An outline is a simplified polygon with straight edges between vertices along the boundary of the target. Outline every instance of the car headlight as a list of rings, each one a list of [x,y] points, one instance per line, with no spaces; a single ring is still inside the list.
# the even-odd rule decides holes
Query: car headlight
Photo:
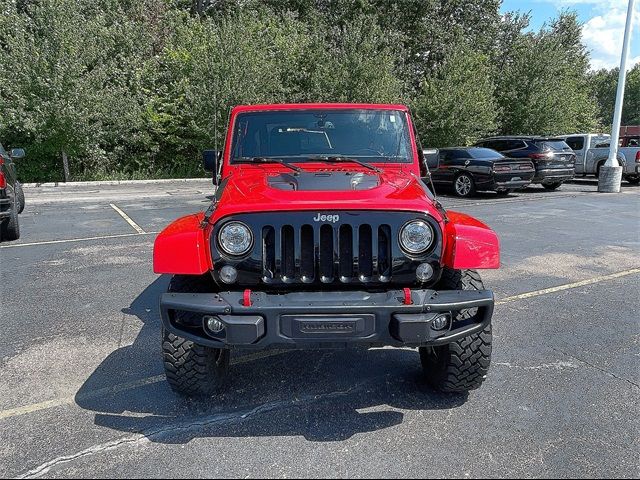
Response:
[[[228,254],[236,256],[245,254],[251,249],[253,242],[253,235],[249,227],[243,223],[234,221],[232,221],[224,225],[220,230],[218,236],[220,247]]]
[[[415,220],[409,222],[403,226],[400,232],[400,245],[405,251],[411,254],[419,254],[424,252],[429,249],[432,245],[435,237],[433,228],[429,223],[423,220]]]

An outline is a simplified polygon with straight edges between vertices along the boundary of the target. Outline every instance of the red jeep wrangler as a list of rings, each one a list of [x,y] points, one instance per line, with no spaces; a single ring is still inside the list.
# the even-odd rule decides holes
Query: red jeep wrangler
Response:
[[[175,391],[190,395],[214,394],[227,372],[231,349],[311,349],[353,346],[417,346],[427,381],[440,391],[461,392],[479,387],[487,374],[491,353],[491,320],[495,297],[484,287],[476,269],[499,269],[499,243],[496,234],[484,224],[464,214],[444,210],[421,179],[429,174],[407,107],[400,105],[351,104],[291,104],[283,105],[240,106],[232,109],[224,152],[205,152],[205,166],[213,172],[217,191],[208,211],[178,219],[157,237],[154,249],[154,272],[173,275],[168,292],[161,296],[160,307],[163,323],[163,355],[168,382]]]

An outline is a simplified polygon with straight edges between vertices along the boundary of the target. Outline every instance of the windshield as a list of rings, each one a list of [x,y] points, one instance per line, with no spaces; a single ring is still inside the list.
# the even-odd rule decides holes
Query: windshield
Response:
[[[308,110],[268,111],[239,114],[235,123],[232,150],[232,162],[274,158],[298,162],[311,160],[318,156],[347,157],[367,162],[412,162],[413,159],[405,112],[393,110],[361,109],[310,109]]]
[[[561,140],[547,140],[543,141],[539,141],[533,142],[538,146],[544,151],[555,151],[572,150],[569,146],[565,141]]]
[[[504,156],[496,151],[488,148],[470,148],[468,151],[473,158],[480,159],[489,159],[504,158]]]

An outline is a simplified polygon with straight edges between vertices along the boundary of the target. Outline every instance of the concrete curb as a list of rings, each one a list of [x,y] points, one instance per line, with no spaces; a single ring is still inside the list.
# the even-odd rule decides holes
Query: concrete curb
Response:
[[[212,178],[189,178],[187,179],[158,179],[146,180],[96,181],[61,182],[29,183],[21,184],[27,188],[52,187],[66,188],[78,186],[111,186],[124,185],[147,184],[185,183],[193,183],[207,181],[211,182]]]

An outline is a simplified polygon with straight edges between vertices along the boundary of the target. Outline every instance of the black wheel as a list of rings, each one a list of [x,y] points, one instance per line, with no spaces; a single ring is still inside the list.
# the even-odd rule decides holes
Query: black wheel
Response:
[[[472,176],[470,174],[463,172],[456,177],[454,181],[454,190],[456,194],[461,197],[470,197],[474,195],[476,191],[475,183]]]
[[[16,194],[15,194],[18,205],[18,214],[20,214],[24,211],[25,205],[25,197],[22,185],[18,182],[16,182],[15,186],[15,190]]]
[[[419,349],[421,361],[425,376],[430,385],[436,389],[444,392],[461,393],[479,388],[486,378],[490,365],[492,349],[492,337],[491,324],[481,332],[469,336],[447,345],[432,347],[423,347]],[[473,270],[459,270],[445,269],[437,288],[452,290],[480,290],[484,289],[483,283],[478,273]],[[457,312],[455,318],[456,322],[467,320],[478,314],[478,309],[470,309]]]
[[[171,388],[179,394],[190,396],[207,396],[217,393],[224,385],[229,369],[230,351],[225,349],[217,349],[199,345],[167,331],[163,327],[162,332],[162,349],[164,366],[167,380]],[[169,288],[169,292],[195,293],[213,292],[213,286],[210,278],[193,276],[176,275],[172,278]],[[201,315],[177,312],[177,321],[189,325],[199,325],[201,321]]]
[[[548,183],[542,184],[543,187],[548,190],[552,191],[557,189],[561,186],[563,182],[555,182],[553,183]]]
[[[11,241],[18,240],[20,237],[20,232],[18,214],[18,205],[14,196],[14,200],[11,205],[9,212],[10,214],[8,218],[6,218],[0,222],[0,240]]]
[[[597,164],[596,168],[595,177],[598,178],[599,178],[600,171],[601,167],[606,163],[604,161]]]

